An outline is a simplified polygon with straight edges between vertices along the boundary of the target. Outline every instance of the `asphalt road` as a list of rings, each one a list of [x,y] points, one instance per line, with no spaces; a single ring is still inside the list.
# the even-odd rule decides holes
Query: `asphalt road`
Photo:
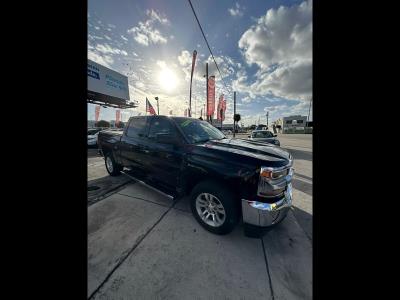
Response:
[[[173,200],[125,176],[111,177],[106,174],[103,159],[96,154],[96,150],[88,150],[88,186],[99,188],[88,192],[88,298],[93,299],[194,299],[224,298],[231,299],[312,299],[312,135],[282,135],[278,136],[282,146],[292,153],[294,157],[295,174],[293,178],[293,207],[285,220],[262,238],[256,239],[248,238],[243,235],[243,228],[240,223],[231,234],[224,236],[213,235],[202,228],[191,215],[187,198]]]

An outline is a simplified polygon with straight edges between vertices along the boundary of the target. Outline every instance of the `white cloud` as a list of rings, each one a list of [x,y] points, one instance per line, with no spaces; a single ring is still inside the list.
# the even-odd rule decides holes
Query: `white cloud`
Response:
[[[256,95],[265,95],[271,93],[277,96],[288,98],[305,100],[310,98],[312,91],[312,1],[307,1],[300,4],[289,7],[282,6],[277,9],[269,9],[266,14],[258,19],[256,24],[251,26],[242,36],[238,43],[246,61],[250,65],[255,64],[260,68],[255,76],[257,80],[249,86],[238,78],[233,84],[242,91],[249,91]]]
[[[89,50],[88,53],[88,59],[105,66],[111,68],[111,65],[114,61],[112,57],[108,55],[102,55],[96,52]]]
[[[126,51],[115,48],[112,48],[110,45],[106,44],[99,44],[94,48],[98,51],[105,54],[117,54],[126,56],[128,55]]]
[[[169,25],[170,23],[168,19],[160,14],[153,10],[147,10],[146,13],[149,18],[144,22],[139,22],[138,25],[127,30],[127,33],[131,34],[134,37],[135,41],[142,45],[147,46],[150,44],[163,44],[167,43],[168,39],[161,34],[159,30],[154,28],[154,23],[158,23],[162,25]]]
[[[147,17],[148,16],[149,16],[151,21],[157,21],[162,24],[170,24],[170,21],[165,17],[167,16],[163,16],[159,13],[158,13],[152,9],[150,10],[146,10]]]
[[[189,51],[185,50],[181,52],[182,53],[178,56],[178,60],[180,64],[180,65],[186,67],[186,66],[191,64],[192,60],[192,56]]]
[[[121,34],[121,38],[126,41],[128,41],[128,39],[122,35]]]
[[[105,38],[110,41],[112,40],[109,36],[105,35],[104,36]]]
[[[243,13],[244,7],[241,7],[236,1],[235,7],[231,8],[228,9],[228,13],[229,12],[231,16],[239,16],[239,17],[243,16]]]

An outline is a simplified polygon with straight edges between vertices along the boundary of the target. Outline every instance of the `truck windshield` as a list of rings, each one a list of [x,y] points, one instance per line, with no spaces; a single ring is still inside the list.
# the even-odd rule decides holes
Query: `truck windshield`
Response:
[[[208,122],[195,119],[181,118],[174,118],[175,121],[182,130],[185,136],[189,139],[190,143],[194,143],[205,142],[211,140],[220,140],[226,138],[224,134],[216,128],[208,123]]]

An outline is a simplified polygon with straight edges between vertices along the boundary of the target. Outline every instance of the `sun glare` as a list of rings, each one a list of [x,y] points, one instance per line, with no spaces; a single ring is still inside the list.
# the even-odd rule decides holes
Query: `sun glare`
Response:
[[[167,68],[163,68],[160,73],[159,76],[159,82],[162,87],[166,90],[168,91],[172,91],[177,85],[177,78],[174,72],[171,70]]]

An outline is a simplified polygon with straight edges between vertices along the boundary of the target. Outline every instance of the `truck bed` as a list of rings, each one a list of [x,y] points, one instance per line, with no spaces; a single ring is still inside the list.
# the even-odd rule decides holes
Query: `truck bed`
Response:
[[[119,143],[123,134],[123,131],[109,130],[105,130],[100,132],[99,131],[98,140],[98,144],[100,149],[104,152],[104,150],[113,148],[113,145]]]

